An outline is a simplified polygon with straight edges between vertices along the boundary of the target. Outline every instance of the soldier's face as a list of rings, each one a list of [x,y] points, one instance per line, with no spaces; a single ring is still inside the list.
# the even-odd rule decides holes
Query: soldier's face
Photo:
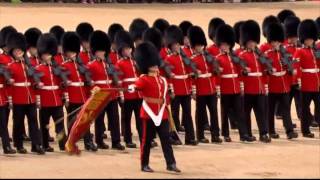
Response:
[[[291,37],[289,38],[288,39],[288,43],[295,44],[297,44],[298,40],[298,37]]]
[[[15,49],[14,48],[13,53],[14,58],[19,59],[23,58],[24,53],[25,52],[20,49]]]
[[[52,55],[51,55],[47,53],[46,53],[42,55],[41,54],[41,58],[44,62],[49,64],[50,62],[51,64]]]
[[[174,43],[173,45],[172,43],[171,49],[172,47],[172,51],[176,53],[180,53],[180,49],[181,47],[179,43]]]
[[[309,47],[313,46],[314,40],[310,38],[308,40],[307,38],[304,42],[305,45]]]
[[[196,45],[194,48],[197,53],[202,53],[204,48],[204,45]]]
[[[229,53],[230,49],[230,45],[226,43],[221,43],[220,48],[222,51],[223,52]]]
[[[128,47],[126,47],[122,49],[122,53],[124,57],[127,57],[131,58],[132,54],[132,48]]]
[[[95,54],[97,58],[102,59],[103,59],[104,61],[105,57],[106,52],[104,51],[96,51],[96,53]]]
[[[255,49],[257,45],[258,44],[254,41],[251,41],[247,42],[247,48],[250,49]]]
[[[69,52],[65,52],[67,53],[65,54],[67,58],[74,60],[76,59],[77,53],[68,51]]]
[[[274,49],[279,50],[280,44],[282,44],[278,41],[272,41],[271,44]]]
[[[63,51],[62,46],[60,44],[58,47],[58,53],[62,53]]]
[[[88,41],[83,41],[82,44],[83,48],[87,51],[91,50],[90,49],[90,45]]]
[[[184,45],[188,47],[190,47],[190,42],[188,37],[186,35],[184,38]]]
[[[32,56],[36,56],[37,54],[37,48],[33,47],[31,47],[29,48],[29,52]]]

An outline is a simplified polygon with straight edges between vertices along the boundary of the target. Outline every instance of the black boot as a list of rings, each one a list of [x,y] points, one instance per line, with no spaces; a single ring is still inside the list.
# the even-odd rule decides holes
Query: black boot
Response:
[[[177,168],[176,164],[172,164],[167,166],[167,170],[170,171],[178,173],[181,173],[181,170]]]
[[[97,146],[92,142],[88,142],[90,143],[86,143],[85,146],[85,150],[95,152],[98,150]]]
[[[212,136],[211,142],[213,143],[220,144],[222,143],[222,139],[218,136]]]
[[[287,134],[287,138],[290,139],[298,138],[298,133],[297,133],[293,131],[292,131],[288,133]]]
[[[54,138],[50,136],[49,135],[48,141],[50,142],[54,142]]]
[[[185,140],[185,145],[195,146],[199,144],[198,143],[196,140],[187,140],[186,142]]]
[[[205,144],[209,143],[209,140],[205,138],[202,139],[201,140],[200,138],[199,143],[204,143]]]
[[[272,133],[270,133],[270,137],[273,139],[279,139],[280,137],[280,135],[278,133],[274,132]]]
[[[263,135],[261,136],[260,137],[260,141],[266,143],[270,143],[271,142],[271,138],[268,137],[268,135]]]
[[[137,148],[137,145],[136,144],[132,142],[128,142],[127,144],[126,142],[126,147],[129,148],[134,148],[132,149]]]
[[[26,149],[22,147],[18,147],[20,148],[17,148],[17,153],[22,154],[27,154],[28,153]]]
[[[8,147],[3,147],[3,150],[4,154],[16,154],[17,153],[16,150],[12,149],[11,146],[6,146]]]
[[[316,136],[312,133],[310,132],[308,133],[303,133],[303,137],[310,138],[314,138]]]
[[[99,149],[103,149],[104,150],[109,149],[109,147],[106,143],[102,142],[101,143],[97,143],[97,148]]]
[[[49,146],[44,148],[45,152],[54,152],[54,148],[53,148]]]
[[[231,137],[227,136],[225,138],[224,136],[224,141],[227,142],[232,142],[232,141]]]
[[[147,165],[144,166],[142,166],[141,169],[142,172],[152,173],[155,171],[152,169]]]
[[[36,153],[39,155],[44,155],[45,153],[46,152],[42,149],[40,145],[36,145],[32,147],[31,152]]]
[[[158,143],[156,141],[152,140],[151,144],[151,148],[154,148],[158,146]]]
[[[31,141],[30,137],[28,137],[28,136],[24,134],[23,137],[23,141],[29,141],[27,142]]]
[[[121,151],[125,150],[125,148],[122,144],[121,146],[121,143],[116,143],[118,144],[113,144],[112,147],[112,149]]]

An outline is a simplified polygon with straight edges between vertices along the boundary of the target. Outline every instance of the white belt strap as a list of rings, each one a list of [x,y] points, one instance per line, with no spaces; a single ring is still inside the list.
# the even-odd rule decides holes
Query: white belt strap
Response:
[[[188,75],[176,75],[172,78],[175,79],[179,79],[183,80],[188,78]]]
[[[238,74],[225,74],[221,75],[221,78],[237,78],[238,76]]]
[[[23,82],[19,83],[14,83],[13,86],[20,87],[26,87],[31,86],[31,83],[29,82]]]
[[[97,80],[99,81],[94,81],[94,84],[103,85],[108,85],[112,83],[112,80]]]
[[[198,78],[208,78],[212,76],[212,73],[207,73],[203,74],[199,74]]]
[[[44,86],[39,89],[46,90],[58,90],[59,88],[59,86]]]
[[[134,82],[138,80],[138,78],[126,78],[122,80],[124,81],[122,82]]]
[[[254,77],[258,77],[262,76],[262,73],[260,72],[255,72],[251,73],[248,73],[248,76]]]
[[[166,99],[164,96],[164,102],[158,114],[159,115],[155,115],[155,114],[148,105],[145,100],[143,100],[142,106],[146,112],[150,117],[157,127],[160,126],[160,125],[162,121],[163,114],[166,106]],[[167,91],[167,84],[166,80],[162,77],[160,77],[164,82],[165,87],[164,91],[164,95],[166,95]]]
[[[278,72],[273,72],[272,75],[275,76],[280,77],[285,75],[286,73],[286,71],[282,71]]]
[[[320,69],[318,68],[315,68],[311,69],[302,69],[302,72],[307,73],[316,73],[320,72]]]
[[[71,86],[80,87],[84,86],[84,82],[72,82],[68,85]]]

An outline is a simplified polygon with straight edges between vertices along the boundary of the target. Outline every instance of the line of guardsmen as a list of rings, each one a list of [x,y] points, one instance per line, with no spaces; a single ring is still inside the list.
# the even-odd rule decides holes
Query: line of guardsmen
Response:
[[[55,122],[55,129],[60,150],[64,150],[65,143],[78,111],[90,96],[90,90],[95,86],[106,88],[120,87],[127,88],[136,82],[144,71],[139,67],[133,55],[136,48],[146,42],[152,43],[156,48],[159,58],[160,73],[168,83],[168,99],[176,129],[180,132],[185,130],[185,145],[193,145],[210,142],[205,136],[205,130],[211,130],[211,143],[222,143],[221,134],[228,143],[232,141],[229,134],[229,124],[239,130],[240,140],[250,142],[257,141],[251,129],[251,113],[253,109],[259,130],[259,140],[266,143],[279,137],[275,127],[275,114],[282,116],[284,128],[288,139],[298,138],[291,116],[291,101],[295,99],[296,111],[301,123],[301,132],[304,137],[313,138],[314,134],[310,130],[310,126],[313,122],[320,123],[320,42],[316,42],[320,35],[320,18],[301,20],[290,10],[283,10],[276,16],[270,15],[265,18],[261,28],[255,20],[239,21],[232,27],[220,18],[212,18],[209,24],[208,35],[213,44],[209,46],[202,28],[187,21],[180,22],[179,26],[171,25],[164,19],[157,19],[151,28],[142,18],[133,19],[128,31],[120,24],[115,23],[109,26],[107,33],[93,28],[90,23],[80,23],[74,32],[65,32],[61,26],[53,26],[48,33],[43,33],[37,28],[30,28],[24,34],[20,33],[12,26],[3,27],[0,32],[0,45],[2,52],[0,56],[0,130],[4,154],[27,153],[22,143],[27,139],[24,123],[25,115],[27,120],[32,147],[31,151],[41,155],[55,150],[49,144],[52,139],[49,134],[49,122],[51,117]],[[91,151],[110,148],[104,141],[108,129],[111,133],[112,148],[118,150],[138,147],[132,140],[131,119],[133,112],[140,141],[146,143],[145,130],[144,120],[152,118],[142,110],[143,100],[152,105],[151,110],[160,112],[162,102],[158,100],[164,91],[158,93],[143,91],[129,92],[125,91],[114,94],[111,101],[95,121],[94,134],[89,131],[83,137],[86,150]],[[13,144],[16,150],[11,147],[8,126],[10,110],[13,117]],[[154,140],[156,133],[152,131],[145,148],[157,146]],[[195,118],[196,128],[193,124],[191,105],[192,99],[196,101]],[[218,118],[218,98],[221,98],[221,133]],[[179,141],[169,136],[167,140],[174,145],[183,144]],[[145,171],[152,170],[147,166],[148,159],[144,158],[142,164]],[[267,41],[259,46],[261,30]],[[173,157],[167,167],[176,170]],[[314,115],[309,111],[312,100],[314,104]],[[161,128],[157,130],[161,138],[165,137]],[[125,147],[121,143],[121,135],[124,135]],[[167,113],[163,119],[168,119],[171,113]],[[105,126],[105,115],[107,115],[108,122]],[[63,106],[69,114],[64,115]],[[182,118],[180,121],[180,106],[182,111]],[[165,141],[161,141],[163,146],[167,147]],[[163,149],[170,154],[170,148]],[[234,49],[236,42],[240,47]],[[68,119],[65,127],[64,118]],[[120,117],[118,107],[121,107]],[[145,60],[145,64],[151,63]]]

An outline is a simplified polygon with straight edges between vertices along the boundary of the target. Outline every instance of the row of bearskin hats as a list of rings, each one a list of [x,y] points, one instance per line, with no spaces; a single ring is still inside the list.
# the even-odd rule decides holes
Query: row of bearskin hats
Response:
[[[95,31],[92,25],[88,23],[80,23],[76,28],[76,32],[67,32],[60,26],[53,26],[48,33],[43,34],[38,28],[30,28],[24,34],[18,33],[16,29],[11,26],[7,26],[1,29],[0,34],[0,48],[5,47],[9,49],[19,48],[24,51],[31,47],[37,47],[40,54],[49,53],[53,55],[57,53],[57,46],[61,46],[64,51],[80,52],[80,46],[81,42],[85,42],[89,43],[93,54],[98,50],[102,50],[109,53],[111,45],[115,43],[118,53],[125,47],[134,47],[134,41],[140,40],[146,42],[144,46],[153,46],[148,49],[156,50],[158,54],[160,50],[164,45],[169,47],[175,43],[183,44],[184,38],[188,37],[190,41],[190,46],[201,45],[207,46],[207,42],[205,34],[201,27],[195,26],[190,21],[183,21],[178,26],[172,25],[164,19],[157,19],[150,28],[148,24],[144,19],[137,18],[132,21],[129,27],[129,31],[126,31],[121,24],[115,23],[109,26],[107,33],[99,30]],[[292,10],[283,10],[276,16],[271,15],[264,18],[262,25],[262,33],[266,38],[268,42],[274,41],[278,41],[282,42],[285,38],[292,37],[299,37],[301,42],[308,38],[317,40],[320,33],[317,29],[317,23],[320,30],[320,17],[315,21],[309,19],[301,22]],[[232,47],[237,43],[243,46],[249,41],[254,41],[260,44],[260,36],[261,32],[259,24],[255,20],[239,21],[232,27],[226,24],[224,20],[220,18],[214,18],[209,22],[208,31],[209,38],[217,44],[227,43]],[[142,61],[138,60],[147,52],[138,47],[135,51],[138,65],[142,62],[141,66],[149,66],[157,64],[159,60],[158,56],[151,58],[150,54],[145,54],[147,58]]]

